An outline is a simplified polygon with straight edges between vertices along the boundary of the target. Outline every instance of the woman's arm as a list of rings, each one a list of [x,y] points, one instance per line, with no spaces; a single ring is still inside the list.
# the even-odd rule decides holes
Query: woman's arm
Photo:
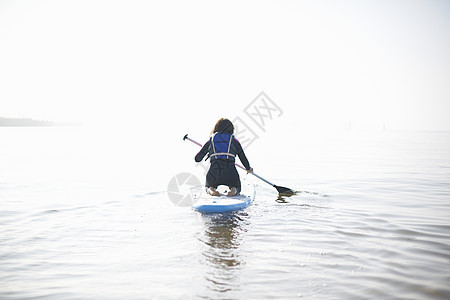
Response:
[[[203,157],[208,153],[210,144],[210,139],[209,141],[205,143],[201,149],[196,155],[195,157],[195,161],[198,162],[202,161]]]
[[[253,170],[252,169],[248,160],[241,145],[237,139],[234,139],[236,152],[239,157],[239,158],[247,171]]]

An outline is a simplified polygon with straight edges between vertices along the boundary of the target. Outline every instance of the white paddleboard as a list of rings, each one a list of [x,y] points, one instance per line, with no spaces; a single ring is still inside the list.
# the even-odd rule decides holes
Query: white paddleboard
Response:
[[[219,196],[211,196],[204,190],[200,193],[194,196],[195,203],[193,204],[193,208],[199,212],[210,213],[220,213],[238,210],[242,209],[251,205],[254,200],[255,196],[255,189],[253,183],[248,180],[244,178],[244,180],[241,180],[241,193],[238,195],[229,197],[225,195],[229,189],[225,186],[220,186],[216,189],[222,194]]]

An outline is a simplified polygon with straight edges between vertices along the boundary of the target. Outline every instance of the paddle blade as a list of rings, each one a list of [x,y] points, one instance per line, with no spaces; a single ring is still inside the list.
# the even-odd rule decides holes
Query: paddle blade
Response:
[[[274,185],[274,186],[277,190],[279,194],[288,195],[294,195],[297,193],[291,189],[285,187]]]

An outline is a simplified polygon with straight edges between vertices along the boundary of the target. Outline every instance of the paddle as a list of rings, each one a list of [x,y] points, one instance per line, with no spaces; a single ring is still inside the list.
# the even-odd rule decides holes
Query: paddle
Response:
[[[288,195],[293,195],[297,193],[291,189],[285,187],[279,186],[276,185],[272,183],[253,172],[251,172],[251,174],[274,187],[278,192],[279,194]],[[188,137],[188,134],[186,134],[183,138],[183,140],[187,140],[186,139],[197,145],[201,147],[203,147],[203,145]],[[236,166],[244,170],[246,170],[244,167],[236,163],[235,164]]]

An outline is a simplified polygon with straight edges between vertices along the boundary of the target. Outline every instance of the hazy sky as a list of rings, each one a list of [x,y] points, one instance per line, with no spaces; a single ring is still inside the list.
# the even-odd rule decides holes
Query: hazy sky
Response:
[[[29,1],[0,1],[0,116],[76,121],[92,124],[118,121],[126,124],[164,127],[174,123],[209,127],[220,116],[236,117],[262,90],[283,110],[283,124],[291,128],[344,127],[350,124],[356,128],[382,128],[383,124],[390,129],[450,129],[450,1],[261,1]]]

